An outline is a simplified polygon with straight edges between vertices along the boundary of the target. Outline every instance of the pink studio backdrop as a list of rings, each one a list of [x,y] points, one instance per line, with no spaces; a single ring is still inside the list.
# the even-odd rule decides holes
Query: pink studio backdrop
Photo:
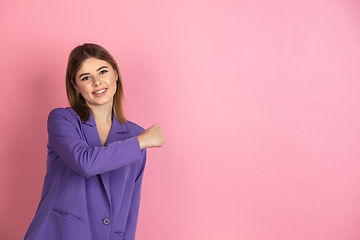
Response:
[[[341,0],[247,1],[243,0],[121,1],[91,1],[87,0],[37,1],[1,0],[0,5],[0,60],[2,84],[0,174],[0,239],[22,239],[38,205],[45,171],[47,134],[46,123],[48,112],[53,108],[67,106],[64,79],[67,57],[72,48],[84,42],[100,43],[113,54],[121,67],[125,88],[127,117],[146,128],[157,122],[164,130],[167,139],[162,149],[150,149],[144,181],[137,236],[138,240],[250,239],[255,240],[360,240],[360,111],[360,1]]]

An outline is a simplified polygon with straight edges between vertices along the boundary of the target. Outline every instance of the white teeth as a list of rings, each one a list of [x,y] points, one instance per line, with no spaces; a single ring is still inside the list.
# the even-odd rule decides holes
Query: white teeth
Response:
[[[103,93],[106,89],[104,89],[97,92],[93,92],[96,94],[100,94]]]

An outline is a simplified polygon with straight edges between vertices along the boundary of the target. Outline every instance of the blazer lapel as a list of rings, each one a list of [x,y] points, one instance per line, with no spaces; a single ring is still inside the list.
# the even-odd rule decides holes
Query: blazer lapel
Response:
[[[94,118],[90,109],[89,108],[90,114],[88,121],[84,122],[83,125],[83,129],[86,140],[88,144],[91,148],[97,147],[101,147],[102,145],[99,135]],[[110,189],[109,181],[108,177],[108,173],[101,173],[103,174],[99,174],[106,193],[107,195],[110,206],[111,206]]]
[[[88,121],[84,123],[83,124],[83,128],[85,137],[88,144],[91,148],[93,148],[97,146],[102,146],[101,141],[99,136],[94,118],[90,110],[90,116]],[[112,126],[109,133],[105,146],[115,141],[119,141],[124,140],[131,137],[126,126],[126,124],[123,124],[118,121],[114,115],[113,114]]]
[[[131,137],[130,136],[128,130],[125,124],[120,123],[113,114],[112,126],[110,130],[108,138],[106,144],[107,145],[112,142],[117,141],[121,141]]]
[[[83,123],[83,129],[86,141],[91,148],[102,146],[101,141],[99,136],[94,118],[90,109],[90,115],[89,120]]]
[[[91,148],[98,147],[102,146],[101,141],[99,136],[94,118],[90,109],[89,108],[90,114],[89,120],[83,123],[83,129],[86,141]],[[117,141],[126,140],[124,139],[130,138],[129,132],[125,124],[121,124],[116,118],[113,113],[113,119],[111,128],[106,142],[106,146],[112,142]],[[99,175],[101,179],[110,204],[111,206],[110,187],[109,178],[108,173],[103,173]]]

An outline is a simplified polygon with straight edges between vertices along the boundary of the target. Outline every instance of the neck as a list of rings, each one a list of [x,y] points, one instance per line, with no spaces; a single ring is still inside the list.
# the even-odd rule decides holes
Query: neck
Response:
[[[113,109],[112,102],[109,102],[109,104],[101,105],[90,106],[95,122],[105,122],[112,121],[112,113]]]

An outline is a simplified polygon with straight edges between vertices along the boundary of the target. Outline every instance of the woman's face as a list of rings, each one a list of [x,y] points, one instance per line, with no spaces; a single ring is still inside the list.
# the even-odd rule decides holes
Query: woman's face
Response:
[[[79,70],[76,74],[75,78],[76,84],[74,84],[75,89],[80,92],[89,107],[91,108],[103,105],[112,105],[113,101],[113,97],[116,91],[117,86],[116,84],[116,80],[118,76],[117,72],[113,69],[111,65],[106,61],[91,57],[85,60],[82,64]]]

